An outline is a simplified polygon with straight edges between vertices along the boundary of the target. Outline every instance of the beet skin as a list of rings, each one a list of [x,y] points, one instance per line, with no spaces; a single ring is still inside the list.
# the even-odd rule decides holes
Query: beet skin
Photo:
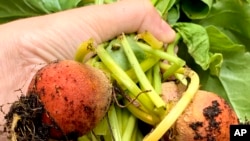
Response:
[[[76,138],[83,135],[93,129],[97,124],[104,116],[108,109],[111,101],[112,93],[112,86],[110,80],[104,72],[96,68],[71,60],[60,61],[51,63],[39,70],[34,77],[31,82],[29,88],[28,94],[37,94],[43,104],[46,111],[43,116],[43,122],[47,125],[51,126],[50,133],[52,138]]]

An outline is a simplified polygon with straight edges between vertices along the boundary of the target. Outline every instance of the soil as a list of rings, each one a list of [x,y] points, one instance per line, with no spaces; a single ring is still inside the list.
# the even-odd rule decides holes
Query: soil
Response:
[[[218,102],[219,101],[214,100],[211,105],[203,109],[203,115],[207,121],[209,126],[205,127],[206,129],[206,136],[201,136],[203,135],[199,134],[199,128],[205,128],[203,126],[203,122],[194,122],[189,124],[189,126],[194,132],[195,133],[194,140],[201,140],[206,137],[207,141],[216,141],[215,137],[212,135],[216,132],[220,132],[220,122],[216,120],[216,117],[222,112],[219,106],[220,106]]]
[[[45,111],[43,105],[39,100],[38,96],[34,94],[31,94],[27,96],[21,95],[18,101],[14,102],[11,107],[9,111],[5,116],[6,122],[5,128],[5,132],[9,132],[8,133],[10,139],[14,139],[18,141],[45,141],[49,139],[49,127],[45,125],[42,124],[42,115]]]

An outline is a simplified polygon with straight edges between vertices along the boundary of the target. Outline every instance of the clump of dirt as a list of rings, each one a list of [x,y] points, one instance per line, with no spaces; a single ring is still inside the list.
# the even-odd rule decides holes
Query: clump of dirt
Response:
[[[49,127],[43,124],[42,121],[42,114],[43,114],[45,110],[43,105],[39,100],[38,96],[34,94],[31,94],[27,96],[21,95],[18,101],[16,101],[12,104],[10,109],[8,113],[5,115],[6,123],[5,127],[5,131],[8,132],[9,137],[11,140],[24,141],[45,141],[49,139]]]
[[[221,112],[222,112],[219,106],[220,106],[218,102],[219,101],[214,100],[213,102],[212,100],[212,105],[207,107],[203,109],[203,115],[207,121],[208,122],[208,126],[204,127],[206,128],[206,134],[205,136],[200,134],[199,132],[199,128],[204,128],[203,126],[203,122],[194,122],[189,124],[189,127],[193,130],[195,134],[194,136],[194,140],[201,140],[205,138],[208,140],[206,141],[216,141],[216,137],[213,135],[217,132],[218,134],[220,131],[220,126],[221,122],[216,120],[216,116],[217,118]]]
[[[207,134],[208,132],[207,137],[208,141],[215,141],[215,137],[213,135],[212,137],[214,131],[215,132],[220,132],[220,126],[221,122],[217,121],[216,122],[216,117],[220,115],[222,111],[221,110],[219,107],[220,106],[218,102],[216,101],[212,101],[212,105],[210,106],[209,106],[203,110],[203,114],[206,119],[208,120],[209,124],[209,126],[207,128]]]
[[[202,135],[199,134],[198,129],[201,127],[203,127],[203,122],[197,121],[199,122],[193,122],[189,124],[189,127],[194,131],[195,135],[194,136],[194,140],[196,140],[203,139]]]

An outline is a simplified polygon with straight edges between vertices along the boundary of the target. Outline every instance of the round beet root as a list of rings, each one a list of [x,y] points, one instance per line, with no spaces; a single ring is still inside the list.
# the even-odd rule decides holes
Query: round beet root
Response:
[[[111,101],[112,93],[112,87],[111,83],[109,79],[104,73],[104,72],[96,68],[94,68],[85,64],[79,63],[72,60],[65,60],[51,63],[39,70],[34,77],[31,82],[29,88],[28,94],[37,94],[39,98],[44,106],[45,112],[43,116],[43,122],[51,127],[50,130],[50,134],[52,138],[76,138],[92,130],[103,117],[108,110]]]
[[[216,94],[206,91],[198,90],[194,97],[193,97],[192,101],[177,120],[173,128],[164,135],[164,139],[167,141],[216,141],[229,140],[230,134],[229,128],[231,124],[239,124],[237,116],[233,109],[229,106],[227,102]],[[177,85],[170,82],[166,82],[162,84],[163,95],[163,99],[167,102],[171,102],[176,103],[185,89],[182,85]]]
[[[190,104],[184,112],[178,119],[175,125],[176,134],[175,137],[175,141],[195,141],[193,140],[202,141],[216,141],[229,140],[230,134],[229,128],[231,124],[238,124],[238,119],[235,112],[233,110],[225,101],[225,100],[221,98],[217,95],[213,93],[205,91],[198,91]]]

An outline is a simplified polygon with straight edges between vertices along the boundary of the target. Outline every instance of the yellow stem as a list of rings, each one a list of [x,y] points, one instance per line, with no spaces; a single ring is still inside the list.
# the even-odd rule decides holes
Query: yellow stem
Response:
[[[181,98],[177,103],[166,116],[156,127],[156,128],[143,139],[143,141],[158,141],[174,123],[175,123],[178,118],[186,108],[191,101],[198,90],[199,88],[199,77],[196,72],[195,72],[191,70],[187,70],[187,75],[191,80],[191,81],[187,89],[183,94]],[[185,75],[185,72],[184,73]]]

